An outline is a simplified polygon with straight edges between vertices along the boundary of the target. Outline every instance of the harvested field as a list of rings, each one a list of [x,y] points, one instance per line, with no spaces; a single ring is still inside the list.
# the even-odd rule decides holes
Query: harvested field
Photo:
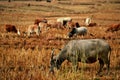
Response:
[[[120,45],[120,30],[113,32],[105,32],[110,25],[120,23],[120,1],[118,0],[64,0],[54,0],[53,2],[49,3],[43,0],[41,1],[26,1],[20,0],[22,1],[13,1],[13,0],[10,2],[2,0],[4,1],[0,1],[0,53],[0,80],[119,80],[120,78]],[[60,51],[68,41],[75,39],[93,39],[97,38],[104,39],[109,43],[112,48],[112,52],[110,60],[111,60],[110,67],[110,74],[105,76],[104,72],[106,72],[106,68],[103,69],[103,76],[97,76],[96,73],[99,67],[99,63],[98,62],[91,64],[79,63],[79,69],[76,71],[72,71],[72,65],[66,61],[62,64],[62,66],[60,70],[55,70],[55,74],[54,75],[49,73],[50,61],[51,52],[52,48],[55,48],[55,52],[56,54],[60,52]],[[45,19],[56,21],[57,18],[62,17],[70,17],[75,21],[79,22],[81,26],[82,25],[86,25],[84,23],[85,18],[90,16],[93,15],[93,17],[92,21],[98,24],[96,25],[98,26],[91,27],[87,27],[89,32],[93,34],[95,36],[90,36],[89,34],[83,37],[79,36],[78,37],[68,38],[66,37],[68,33],[70,30],[66,28],[64,29],[51,28],[46,31],[42,31],[42,32],[39,37],[33,34],[30,38],[25,36],[23,33],[26,31],[29,25],[34,24],[34,20],[37,18],[47,18]],[[5,24],[14,24],[18,30],[19,27],[21,34],[19,37],[17,34],[13,33],[7,33],[5,30]]]

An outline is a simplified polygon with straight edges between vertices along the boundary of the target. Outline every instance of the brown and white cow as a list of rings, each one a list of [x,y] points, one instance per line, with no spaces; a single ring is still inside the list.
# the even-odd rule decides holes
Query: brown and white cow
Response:
[[[41,31],[44,32],[45,32],[50,28],[51,24],[46,23],[42,22],[40,22],[39,25]]]
[[[32,25],[29,25],[28,30],[27,34],[28,32],[28,36],[29,36],[33,33],[35,32],[37,36],[38,35],[39,37],[40,33],[40,27],[36,24]]]

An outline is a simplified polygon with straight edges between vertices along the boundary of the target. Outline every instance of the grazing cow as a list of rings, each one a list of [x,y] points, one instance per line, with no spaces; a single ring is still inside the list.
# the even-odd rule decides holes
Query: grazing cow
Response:
[[[5,26],[5,30],[8,32],[12,32],[17,33],[17,29],[16,29],[15,25],[10,24],[6,24]]]
[[[66,27],[70,29],[70,28],[77,27],[77,28],[80,27],[79,23],[77,22],[69,22],[71,21],[67,22]]]
[[[69,37],[73,37],[74,33],[75,34],[77,35],[77,34],[85,36],[83,35],[87,34],[87,28],[85,27],[80,27],[78,28],[73,28],[72,31],[70,31],[68,35]]]
[[[35,31],[36,35],[38,35],[39,37],[40,31],[40,27],[39,26],[34,24],[35,25],[29,25],[28,30],[28,36],[30,36],[32,32],[33,34]]]
[[[72,19],[71,17],[62,17],[64,18],[59,18],[58,17],[57,22],[61,22],[64,27],[69,20],[71,23]]]
[[[118,24],[114,24],[109,27],[106,31],[106,32],[111,31],[112,32],[120,30],[120,23]]]
[[[110,62],[110,58],[111,48],[109,44],[103,40],[101,39],[87,39],[85,40],[75,40],[69,41],[67,45],[65,45],[65,46],[60,52],[57,56],[54,56],[54,52],[53,50],[50,62],[50,72],[54,72],[54,68],[55,66],[58,70],[59,69],[62,63],[66,60],[68,60],[70,63],[71,61],[75,69],[79,66],[77,64],[78,62],[89,63],[93,63],[97,61],[98,59],[99,61],[100,67],[98,73],[99,75],[102,70],[104,66],[105,63],[107,66],[107,73],[109,72]]]
[[[39,25],[40,21],[41,22],[47,23],[47,19],[43,18],[38,18],[40,19],[35,19],[34,25],[35,24]]]

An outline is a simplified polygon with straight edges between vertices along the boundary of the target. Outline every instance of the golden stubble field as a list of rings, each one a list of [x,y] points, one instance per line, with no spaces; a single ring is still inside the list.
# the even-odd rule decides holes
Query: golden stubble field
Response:
[[[44,1],[13,1],[9,3],[10,2],[4,1],[0,1],[0,55],[0,80],[119,80],[120,78],[120,46],[120,31],[114,32],[110,32],[106,33],[105,30],[112,24],[120,23],[120,1],[118,0],[64,0],[55,1],[55,0],[52,3],[48,3]],[[103,72],[103,76],[96,76],[96,73],[99,67],[99,66],[98,62],[91,64],[87,64],[79,63],[79,69],[76,71],[72,71],[72,65],[66,61],[62,64],[62,66],[60,70],[55,70],[55,74],[54,75],[49,73],[49,63],[50,59],[51,51],[52,48],[56,48],[55,49],[56,54],[60,52],[60,51],[67,42],[73,39],[87,39],[89,38],[103,38],[111,45],[112,49],[110,69],[110,75],[108,76],[104,75],[106,68],[104,68]],[[74,22],[75,21],[76,21],[80,23],[80,25],[84,25],[84,20],[85,18],[91,16],[89,15],[94,15],[92,21],[97,23],[99,25],[92,27],[87,27],[90,34],[91,33],[95,35],[92,37],[89,35],[84,36],[84,38],[80,36],[76,38],[75,37],[70,39],[66,38],[67,33],[68,35],[69,29],[62,29],[50,28],[49,30],[45,31],[43,30],[39,37],[36,37],[36,35],[32,35],[30,38],[26,37],[22,34],[22,32],[26,31],[27,27],[32,24],[33,24],[35,19],[38,18],[45,18],[49,20],[47,21],[55,21],[57,18],[62,17],[72,17]],[[4,25],[8,23],[9,24],[14,24],[17,28],[18,29],[19,28],[21,32],[21,37],[14,33],[6,33],[4,29]]]

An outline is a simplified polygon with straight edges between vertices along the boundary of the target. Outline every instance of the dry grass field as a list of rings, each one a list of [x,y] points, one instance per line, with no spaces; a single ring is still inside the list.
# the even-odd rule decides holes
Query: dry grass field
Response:
[[[52,1],[54,2],[48,3],[45,1],[13,1],[9,3],[8,1],[0,1],[0,80],[119,80],[120,78],[120,30],[115,32],[110,32],[106,33],[105,30],[110,26],[108,25],[120,23],[120,1],[118,0],[57,0]],[[88,39],[91,38],[103,38],[109,43],[112,48],[112,51],[110,59],[111,60],[110,67],[110,74],[108,75],[104,75],[105,71],[106,73],[106,68],[103,69],[103,75],[101,76],[97,76],[96,73],[99,67],[99,63],[98,62],[91,64],[79,63],[79,69],[76,71],[72,71],[72,65],[66,61],[62,64],[62,66],[60,70],[55,70],[55,74],[53,74],[49,73],[49,69],[50,63],[49,64],[52,47],[53,48],[55,48],[55,52],[56,54],[60,52],[60,51],[67,42],[74,39]],[[61,17],[70,17],[75,21],[79,22],[81,24],[79,25],[84,25],[84,19],[90,16],[93,15],[93,17],[92,21],[97,23],[97,26],[91,27],[87,27],[90,34],[91,33],[95,35],[93,37],[87,35],[83,37],[79,36],[77,38],[75,37],[70,39],[65,37],[69,33],[69,29],[62,29],[50,28],[49,30],[45,31],[43,30],[39,37],[36,37],[36,35],[32,35],[30,38],[26,37],[22,34],[22,32],[26,31],[29,25],[34,24],[34,20],[37,18],[45,18],[49,20],[54,21],[58,18]],[[6,33],[5,28],[5,24],[14,24],[17,28],[18,29],[19,27],[21,34],[23,35],[19,36],[14,33]]]

